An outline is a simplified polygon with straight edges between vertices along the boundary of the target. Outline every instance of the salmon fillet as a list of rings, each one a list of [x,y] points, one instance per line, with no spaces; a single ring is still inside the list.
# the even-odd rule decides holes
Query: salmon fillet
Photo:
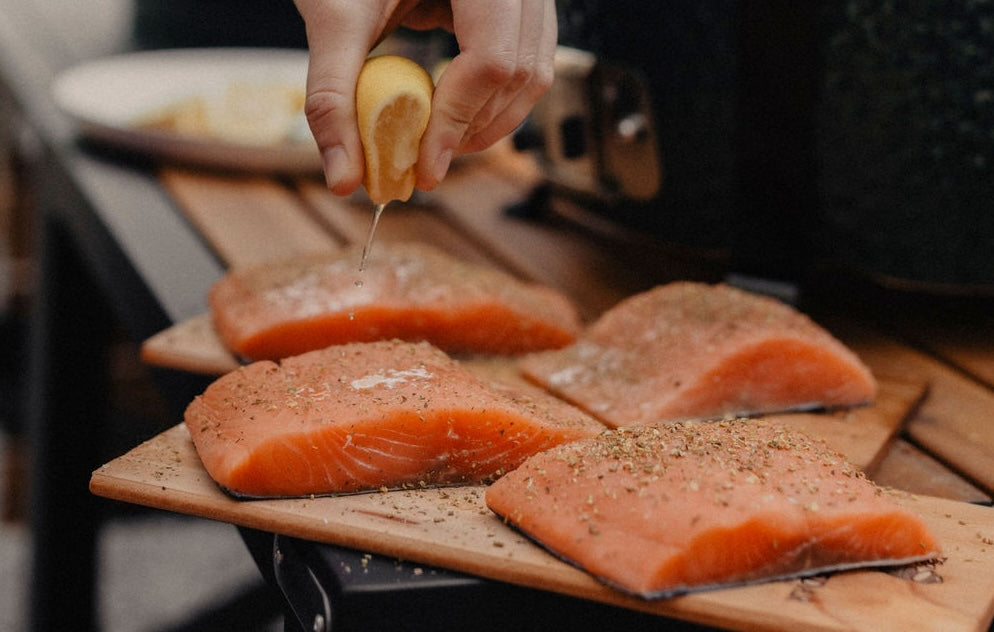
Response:
[[[603,432],[600,436],[561,445],[527,459],[524,464],[492,484],[486,491],[486,503],[498,515],[555,554],[620,590],[646,598],[661,598],[697,590],[867,566],[900,565],[938,557],[939,545],[918,517],[901,507],[826,445],[764,419],[636,425]]]
[[[222,487],[236,496],[275,497],[344,493],[414,486],[479,483],[511,470],[532,454],[565,441],[595,435],[605,426],[575,408],[545,393],[524,394],[509,387],[498,388],[476,377],[455,360],[428,343],[383,341],[335,346],[284,359],[281,363],[261,361],[242,367],[216,380],[188,406],[183,419],[207,472]]]
[[[461,261],[427,245],[412,243],[381,243],[373,250],[363,272],[358,271],[361,248],[350,248],[331,256],[315,256],[231,271],[212,286],[208,299],[216,330],[228,349],[248,360],[278,359],[335,344],[395,339],[430,342],[448,352],[508,354],[563,347],[573,341],[581,328],[577,309],[563,294],[544,286],[524,282],[493,268]]]
[[[796,410],[846,407],[870,403],[878,391],[875,379],[856,354],[805,315],[779,301],[726,286],[677,281],[625,299],[605,313],[566,348],[530,354],[519,361],[519,369],[529,379],[572,402],[613,427],[665,420],[724,418]]]

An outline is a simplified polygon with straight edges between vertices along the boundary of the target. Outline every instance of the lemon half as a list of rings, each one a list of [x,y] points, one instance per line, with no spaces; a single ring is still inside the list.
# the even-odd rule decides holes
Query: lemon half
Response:
[[[382,55],[368,59],[361,70],[356,87],[357,121],[365,159],[364,187],[374,203],[383,204],[393,200],[407,201],[413,192],[415,180],[414,168],[417,161],[421,137],[428,123],[434,86],[430,75],[416,62],[400,56]]]

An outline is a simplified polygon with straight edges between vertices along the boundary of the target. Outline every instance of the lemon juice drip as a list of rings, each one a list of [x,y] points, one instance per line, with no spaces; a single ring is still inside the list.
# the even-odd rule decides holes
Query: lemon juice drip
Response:
[[[361,273],[365,268],[369,254],[371,250],[376,229],[381,215],[387,203],[377,204],[374,210],[365,245],[362,252],[359,270]],[[361,286],[361,280],[357,280],[357,286]]]

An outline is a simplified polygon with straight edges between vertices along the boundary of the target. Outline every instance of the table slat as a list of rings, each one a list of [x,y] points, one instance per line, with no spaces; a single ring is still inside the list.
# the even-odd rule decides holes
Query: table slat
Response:
[[[230,267],[252,265],[311,253],[332,252],[342,245],[311,217],[294,193],[274,180],[258,176],[233,176],[166,168],[160,172],[160,179],[190,221],[194,224],[221,259]]]
[[[672,278],[697,278],[709,268],[704,261],[697,267],[652,250],[644,251],[630,236],[596,234],[571,223],[553,219],[539,222],[508,216],[504,208],[524,198],[532,181],[519,172],[462,165],[435,192],[417,195],[415,203],[387,206],[376,239],[421,239],[470,259],[492,263],[519,276],[559,288],[573,298],[589,320],[628,294]],[[360,194],[348,200],[332,195],[320,182],[302,179],[288,187],[263,179],[166,173],[171,189],[204,227],[207,240],[234,261],[305,254],[313,249],[366,241],[372,208]],[[950,365],[863,324],[815,315],[817,320],[855,349],[881,378],[929,385],[929,394],[907,423],[907,437],[990,494],[994,487],[994,436],[987,421],[994,416],[994,392]],[[214,372],[234,366],[232,359],[214,339],[212,328],[196,323],[178,323],[179,333],[170,330],[146,342],[142,353],[153,364],[179,363],[192,370]],[[865,462],[868,467],[907,462],[912,470],[919,455],[900,451],[881,457],[890,463]],[[199,339],[199,350],[187,346],[185,359],[175,345]],[[269,250],[255,249],[260,240],[268,243]],[[972,492],[967,496],[977,498],[977,491],[962,481]]]

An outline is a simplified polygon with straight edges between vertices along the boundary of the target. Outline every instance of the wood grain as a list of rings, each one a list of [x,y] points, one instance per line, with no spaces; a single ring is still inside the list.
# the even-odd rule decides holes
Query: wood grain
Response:
[[[675,278],[707,278],[708,265],[689,264],[623,231],[594,231],[554,216],[535,221],[509,216],[504,209],[518,201],[538,179],[528,167],[497,152],[486,160],[461,164],[433,194],[416,196],[416,203],[390,206],[382,216],[378,239],[422,239],[471,260],[491,263],[521,277],[556,287],[573,297],[588,321],[629,293]],[[367,199],[339,199],[318,182],[302,178],[287,184],[256,177],[193,174],[177,170],[165,170],[162,178],[180,205],[229,266],[303,254],[365,239],[372,211]],[[872,327],[887,321],[876,318],[871,326],[817,319],[860,353],[876,372],[899,380],[929,384],[929,395],[908,423],[907,437],[939,460],[925,465],[951,468],[988,494],[994,492],[994,434],[987,420],[994,418],[994,391],[975,377],[994,362],[994,353],[986,354],[991,343],[974,347],[976,335],[941,336],[936,343],[945,356],[915,348]],[[238,363],[221,351],[204,322],[189,322],[147,340],[142,352],[149,363],[208,373],[227,371]],[[908,463],[889,470],[916,471],[917,453],[895,452],[884,458]],[[878,306],[874,313],[889,316],[915,310],[883,309]],[[983,314],[969,321],[985,333]],[[950,493],[969,486],[951,484]],[[181,351],[175,343],[191,342]],[[942,321],[917,318],[916,323]],[[951,325],[939,331],[956,331]],[[837,301],[830,304],[838,313]]]
[[[897,339],[879,333],[873,328],[836,320],[828,325],[853,347],[879,378],[910,379],[929,383],[929,394],[915,414],[908,421],[905,432],[917,444],[988,492],[994,490],[994,431],[991,421],[994,417],[994,391],[940,360],[902,343]]]
[[[903,378],[881,380],[879,395],[874,405],[836,413],[800,413],[778,416],[814,436],[823,438],[863,470],[876,467],[886,453],[888,442],[899,433],[905,421],[912,413],[925,395],[926,387],[924,382]],[[238,367],[238,363],[219,340],[211,324],[209,315],[205,314],[170,328],[145,341],[141,350],[143,360],[153,365],[201,373],[220,375]],[[494,357],[477,359],[468,363],[474,370],[488,378],[520,386],[528,386],[519,375],[512,359]]]
[[[914,431],[929,416],[954,417],[960,410],[961,401],[988,411],[994,404],[988,403],[989,392],[958,381],[956,391],[966,390],[963,401],[944,394],[935,399],[934,386],[930,387],[930,375],[903,368],[896,376],[888,367],[905,361],[904,350],[896,357],[888,357],[889,342],[873,342],[877,336],[864,335],[850,345],[870,361],[881,374],[881,396],[874,406],[839,415],[801,414],[793,416],[792,423],[826,439],[880,483],[913,492],[990,505],[991,495],[954,473],[940,461],[904,440],[894,447],[888,444],[911,421],[915,422]],[[239,367],[239,362],[225,347],[216,334],[208,313],[166,329],[145,341],[141,348],[141,359],[150,365],[209,375],[220,375]],[[968,471],[972,459],[977,462],[972,466],[984,477],[986,452],[953,445],[951,462]],[[516,376],[506,361],[494,358],[493,363],[500,366],[500,379],[511,380]],[[943,369],[938,388],[947,388],[946,381],[957,379],[955,374]],[[839,416],[847,423],[839,423]]]
[[[834,574],[818,586],[799,581],[784,581],[699,593],[662,601],[638,601],[601,585],[585,573],[554,558],[502,523],[484,505],[481,486],[389,492],[337,497],[248,501],[238,501],[223,494],[204,471],[184,425],[180,424],[94,471],[89,488],[101,496],[277,533],[345,546],[503,581],[731,629],[772,630],[932,629],[981,631],[990,623],[994,608],[994,509],[934,498],[899,494],[897,501],[920,514],[942,543],[946,560],[935,569],[942,583],[923,583],[878,570]]]
[[[160,171],[160,180],[181,209],[228,267],[252,265],[310,253],[333,252],[342,245],[308,215],[295,194],[272,179],[256,176],[239,176],[196,172],[173,168],[165,168]]]
[[[880,485],[905,490],[910,490],[918,494],[954,499],[982,505],[990,505],[992,501],[991,496],[963,479],[930,455],[903,438],[894,437],[877,464],[866,470],[869,477]]]
[[[142,342],[140,350],[141,360],[149,365],[207,375],[222,375],[237,368],[240,364],[220,339],[214,327],[212,317],[208,312],[163,330]]]
[[[987,629],[994,614],[994,548],[991,544],[992,510],[948,499],[990,501],[990,497],[946,467],[950,466],[992,491],[994,395],[987,372],[994,363],[994,348],[976,344],[976,336],[946,335],[916,346],[908,328],[899,330],[877,320],[858,323],[818,316],[818,320],[867,360],[882,384],[881,398],[874,406],[840,415],[793,415],[790,421],[829,442],[886,484],[948,497],[906,496],[901,500],[922,513],[942,541],[949,559],[937,569],[943,583],[921,584],[880,571],[837,574],[821,585],[784,582],[698,594],[662,602],[634,601],[599,585],[587,575],[555,560],[500,524],[483,506],[480,488],[395,492],[336,498],[241,502],[223,495],[205,473],[182,425],[176,427],[97,470],[90,483],[94,492],[111,498],[341,545],[731,629]],[[534,182],[534,172],[522,167],[477,169],[464,163],[433,194],[416,196],[414,203],[387,207],[377,239],[417,239],[438,245],[468,259],[491,263],[523,278],[543,282],[570,294],[590,320],[621,298],[661,282],[681,278],[710,280],[708,266],[678,260],[628,234],[594,231],[556,216],[536,222],[504,213]],[[167,173],[164,181],[226,265],[242,265],[365,240],[371,209],[363,198],[338,199],[316,182],[304,179],[288,183]],[[239,365],[218,340],[206,314],[168,329],[144,343],[143,358],[152,364],[217,375]],[[474,364],[474,369],[500,379],[517,379],[508,362],[490,360]],[[894,440],[906,420],[908,440]]]

